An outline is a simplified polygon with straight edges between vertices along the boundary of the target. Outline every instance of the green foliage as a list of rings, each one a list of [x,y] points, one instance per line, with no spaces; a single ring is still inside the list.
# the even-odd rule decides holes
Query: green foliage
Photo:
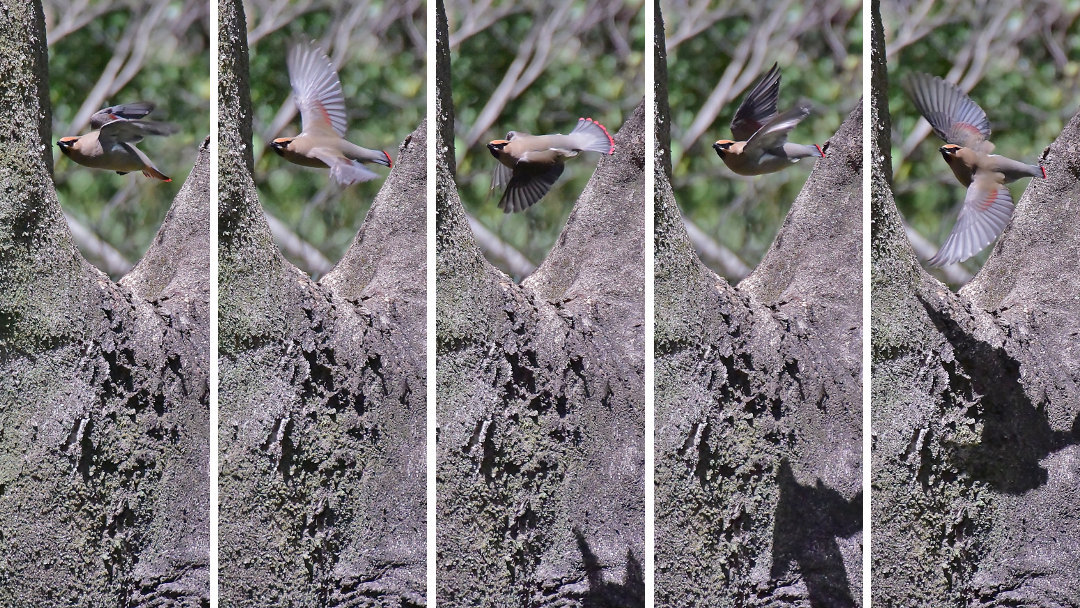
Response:
[[[758,32],[762,21],[773,14],[768,1],[751,15],[744,11],[720,21],[674,48],[668,55],[669,91],[672,133],[673,190],[685,217],[753,268],[759,262],[774,239],[790,207],[800,191],[813,165],[810,158],[775,174],[744,178],[729,171],[711,147],[717,139],[731,139],[730,123],[736,109],[761,74],[755,74],[750,83],[729,102],[700,139],[684,149],[679,142],[728,67],[739,43]],[[789,39],[783,36],[820,9],[815,2],[792,4],[783,16],[783,23],[776,29],[781,38],[765,57],[762,75],[776,60],[782,73],[778,111],[785,111],[801,99],[809,100],[814,111],[794,129],[789,139],[793,142],[823,145],[861,100],[862,48],[861,13],[855,0],[841,2],[848,20],[830,24],[844,53],[837,57],[823,28],[813,28]],[[670,37],[680,24],[681,16],[665,9],[665,34]]]
[[[341,49],[332,49],[326,41],[348,8],[343,2],[337,8],[306,13],[256,42],[250,50],[250,78],[253,115],[255,174],[260,201],[268,213],[278,218],[302,239],[316,248],[334,264],[350,245],[385,179],[381,178],[343,188],[330,179],[328,170],[302,167],[285,161],[267,146],[273,138],[297,135],[301,130],[299,113],[277,133],[269,130],[281,107],[294,107],[285,59],[289,48],[300,42],[314,41],[336,59]],[[397,147],[420,123],[425,115],[426,59],[412,43],[403,20],[394,21],[384,32],[374,33],[364,24],[374,22],[391,3],[371,2],[370,16],[348,34],[348,50],[338,71],[346,102],[349,140],[364,147],[385,150],[396,163]],[[260,26],[255,12],[248,10],[249,32]],[[413,15],[418,31],[424,32],[423,12]],[[390,170],[377,164],[367,166],[384,177]],[[294,258],[293,262],[310,272],[303,261]]]
[[[568,161],[562,178],[540,202],[522,213],[504,214],[497,206],[502,191],[490,191],[491,177],[497,162],[486,148],[487,141],[503,138],[509,130],[538,134],[570,132],[580,117],[592,117],[614,134],[645,96],[643,3],[639,1],[626,1],[611,24],[623,37],[630,50],[622,55],[608,30],[602,25],[587,30],[570,43],[553,47],[542,74],[518,97],[509,101],[486,134],[470,149],[462,137],[470,129],[518,53],[518,45],[538,23],[539,17],[554,9],[549,3],[535,6],[535,13],[514,13],[463,41],[459,47],[452,50],[452,86],[456,119],[457,184],[464,209],[536,265],[542,261],[558,237],[575,202],[595,169],[599,154],[588,153]],[[576,2],[571,10],[571,22],[581,18],[589,6],[584,2]],[[451,33],[460,16],[448,5]]]
[[[987,113],[993,132],[991,137],[996,153],[1029,163],[1038,162],[1042,152],[1060,133],[1066,123],[1077,111],[1080,98],[1080,28],[1066,20],[1035,28],[1039,35],[1026,35],[1019,27],[1040,16],[1031,14],[1030,7],[1016,7],[1005,19],[1006,25],[991,42],[983,77],[968,94]],[[955,59],[986,33],[984,28],[970,22],[953,20],[903,48],[889,59],[889,104],[892,121],[893,190],[898,208],[910,226],[936,244],[943,243],[953,226],[965,195],[965,188],[956,181],[937,150],[943,142],[932,133],[918,144],[905,159],[902,146],[919,121],[920,115],[899,84],[906,74],[919,71],[944,78],[953,67]],[[1062,36],[1066,44],[1061,50],[1064,63],[1057,64],[1042,31]],[[883,16],[887,46],[894,44],[899,15],[884,11]],[[963,265],[973,272],[980,267],[993,247],[988,247]],[[1014,202],[1018,201],[1030,181],[1025,178],[1010,186]],[[1080,3],[1073,1],[1069,10],[1076,16]]]
[[[148,137],[139,146],[173,182],[165,183],[133,173],[123,176],[110,172],[86,168],[67,159],[54,145],[60,137],[89,132],[88,124],[75,133],[64,132],[101,76],[133,19],[138,19],[146,9],[133,10],[120,6],[60,39],[49,48],[50,95],[53,115],[53,146],[54,172],[58,196],[64,211],[89,228],[133,263],[142,256],[158,229],[172,201],[193,166],[199,146],[209,134],[210,97],[215,90],[210,81],[208,10],[182,27],[166,27],[164,23],[152,30],[144,64],[131,80],[101,106],[147,99],[156,103],[157,109],[147,118],[171,122],[179,126],[179,133],[168,137]],[[171,2],[166,12],[171,17],[190,11],[192,0]],[[50,14],[57,9],[47,1]],[[87,251],[87,258],[95,262],[93,254]]]

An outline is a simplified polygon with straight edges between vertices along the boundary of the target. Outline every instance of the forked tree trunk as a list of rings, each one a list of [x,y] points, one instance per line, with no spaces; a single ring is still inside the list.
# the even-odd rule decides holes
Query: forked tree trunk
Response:
[[[667,175],[669,130],[663,23],[656,8],[657,122],[655,290],[656,508],[656,598],[658,606],[793,606],[840,607],[861,605],[861,426],[861,325],[862,111],[859,104],[831,139],[826,157],[817,161],[769,251],[752,274],[733,287],[700,262],[690,243]]]
[[[423,606],[425,602],[425,405],[426,401],[425,272],[426,127],[422,124],[403,141],[395,163],[353,243],[335,269],[317,283],[286,261],[274,245],[258,199],[252,175],[250,99],[245,17],[241,0],[219,1],[219,233],[220,445],[219,583],[222,606]]]
[[[46,38],[41,3],[22,0],[0,1],[0,76],[5,125],[0,134],[0,372],[0,606],[209,606],[209,139],[201,146],[193,170],[180,190],[144,258],[117,284],[84,260],[71,240],[52,182]]]
[[[644,163],[645,109],[642,103],[615,136],[616,154],[603,158],[577,202],[556,245],[536,272],[518,285],[484,259],[471,234],[448,163],[453,158],[451,89],[440,85],[437,173],[437,280],[438,546],[437,581],[439,606],[643,606],[644,498]],[[438,2],[438,83],[449,85],[445,12]]]
[[[1075,116],[1042,156],[1048,179],[1032,179],[985,265],[971,282],[955,294],[921,268],[908,242],[890,190],[890,120],[887,104],[889,86],[879,6],[873,3],[872,268],[873,302],[873,595],[875,604],[902,606],[1074,606],[1080,603],[1080,371],[1080,139],[1080,113]]]

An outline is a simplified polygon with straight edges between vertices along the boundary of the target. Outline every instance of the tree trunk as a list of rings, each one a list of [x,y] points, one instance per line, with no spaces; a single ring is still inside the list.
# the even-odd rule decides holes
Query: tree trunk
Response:
[[[985,265],[970,283],[955,294],[921,268],[908,242],[890,190],[888,82],[879,6],[873,2],[873,247],[871,252],[873,296],[873,593],[875,604],[903,606],[1076,606],[1080,600],[1080,447],[1080,233],[1075,228],[1080,185],[1080,113],[1075,116],[1042,156],[1048,179],[1032,179]]]
[[[0,318],[0,606],[209,606],[209,139],[199,149],[197,160],[144,258],[117,284],[84,260],[73,243],[52,184],[46,38],[40,2],[0,1],[0,33],[6,42],[0,54],[0,100],[18,112],[6,112],[0,151]]]
[[[656,163],[655,335],[656,463],[656,598],[658,606],[853,606],[861,604],[861,311],[862,107],[856,107],[830,141],[826,157],[818,161],[762,263],[735,288],[702,264],[690,244],[663,162]],[[667,82],[657,80],[658,147],[668,141]],[[655,33],[657,74],[667,73],[663,26],[658,6]],[[670,149],[657,149],[657,159],[669,157]]]
[[[426,126],[422,124],[401,144],[396,162],[345,257],[318,284],[286,261],[273,244],[252,177],[250,98],[245,18],[241,0],[219,0],[219,177],[220,501],[219,532],[220,594],[222,606],[422,606],[426,604],[425,409],[426,398],[425,277]]]
[[[438,545],[437,580],[440,606],[643,606],[644,498],[644,163],[645,109],[642,103],[615,136],[615,154],[603,158],[575,206],[558,241],[539,269],[519,286],[485,260],[474,241],[448,163],[452,148],[440,145],[437,163],[437,281]],[[449,87],[440,87],[440,133],[451,133],[453,116]],[[438,82],[449,83],[448,62],[441,62]],[[437,45],[446,45],[445,26],[441,24]]]

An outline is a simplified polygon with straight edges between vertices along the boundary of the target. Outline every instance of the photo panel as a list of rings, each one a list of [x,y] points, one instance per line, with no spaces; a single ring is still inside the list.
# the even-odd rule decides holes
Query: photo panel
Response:
[[[921,8],[889,0],[873,7],[872,123],[872,393],[872,595],[875,605],[1076,605],[1080,597],[1080,517],[1076,505],[1080,434],[1080,299],[1080,232],[1076,228],[1080,150],[1080,7],[1052,0],[1034,9],[1007,4],[933,3]]]
[[[646,203],[643,3],[619,0],[489,4],[436,2],[437,158],[436,310],[437,514],[436,581],[439,606],[645,606],[645,427],[644,344]],[[491,246],[492,237],[518,250],[529,264],[513,266]]]
[[[861,606],[863,527],[862,328],[863,133],[860,2],[824,0],[810,3],[748,2],[720,10],[705,2],[659,2],[654,33],[656,57],[654,327],[655,469],[655,605],[665,607],[774,605]]]
[[[388,4],[300,3],[220,0],[219,13],[218,371],[219,375],[218,530],[218,589],[220,606],[424,605],[426,594],[426,222],[427,134],[422,74],[425,18],[421,1]],[[285,223],[291,233],[332,263],[329,268],[308,264],[311,257],[285,243],[275,221]],[[371,58],[381,41],[396,57]]]
[[[210,9],[204,1],[170,0],[138,3],[5,0],[0,3],[0,73],[6,105],[0,207],[0,606],[207,606],[210,600],[210,372],[211,368],[210,177]]]

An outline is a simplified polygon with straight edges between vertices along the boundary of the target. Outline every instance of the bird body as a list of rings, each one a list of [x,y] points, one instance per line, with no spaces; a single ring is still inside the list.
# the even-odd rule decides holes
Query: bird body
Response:
[[[290,162],[304,166],[330,169],[330,176],[343,186],[376,178],[380,175],[365,167],[361,163],[374,163],[389,167],[392,163],[386,151],[367,149],[345,140],[346,124],[344,97],[339,79],[325,53],[316,46],[302,45],[290,50],[287,61],[294,99],[301,114],[302,131],[298,136],[273,139],[270,145],[275,152]]]
[[[754,176],[780,171],[804,158],[825,156],[819,146],[792,143],[787,141],[787,136],[810,112],[809,104],[801,103],[791,109],[778,114],[776,109],[781,75],[776,63],[759,81],[739,106],[731,124],[731,129],[735,140],[722,139],[715,142],[713,148],[728,168],[738,175]]]
[[[489,151],[499,162],[493,175],[492,188],[507,186],[498,206],[507,213],[521,211],[534,204],[547,193],[563,172],[565,159],[574,157],[585,151],[592,151],[610,155],[614,153],[614,141],[606,129],[599,123],[590,118],[581,118],[570,134],[532,135],[511,130],[503,140],[494,140],[488,144]]]
[[[167,182],[172,180],[159,170],[142,151],[135,147],[146,135],[169,135],[177,130],[172,124],[139,119],[151,113],[154,106],[149,102],[135,102],[135,103],[109,107],[98,111],[91,118],[91,125],[95,130],[81,136],[62,137],[56,144],[64,154],[75,162],[87,167],[114,171],[121,175],[135,171],[141,171],[145,176]]]
[[[938,252],[929,261],[930,266],[940,266],[964,261],[979,252],[1000,235],[1011,217],[1013,206],[1006,184],[1025,177],[1047,177],[1042,165],[1029,164],[992,153],[994,146],[989,140],[991,129],[985,112],[958,87],[939,78],[921,73],[913,73],[902,83],[918,110],[927,120],[937,135],[948,142],[938,149],[957,180],[968,189],[955,225]]]

